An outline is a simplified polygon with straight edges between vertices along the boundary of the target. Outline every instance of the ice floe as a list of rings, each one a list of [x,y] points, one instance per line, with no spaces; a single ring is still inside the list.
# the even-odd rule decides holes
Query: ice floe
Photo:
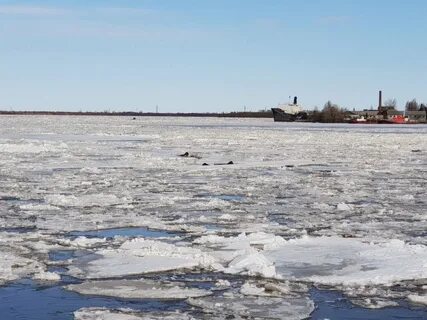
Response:
[[[211,313],[217,316],[220,315],[226,317],[238,317],[260,319],[280,319],[299,320],[308,318],[311,313],[314,309],[314,304],[309,298],[303,297],[280,297],[245,296],[240,294],[231,293],[220,296],[212,296],[195,299],[191,298],[188,300],[191,305],[201,308],[206,313]]]
[[[42,269],[42,265],[38,262],[34,260],[24,257],[10,251],[0,251],[1,255],[0,264],[0,285],[5,283],[25,277],[29,276],[38,270]]]
[[[107,242],[105,238],[88,238],[83,236],[79,236],[73,240],[69,239],[60,239],[59,243],[66,246],[70,246],[78,248],[89,248],[98,246]]]
[[[210,291],[201,289],[185,287],[185,283],[175,282],[165,282],[147,279],[142,279],[138,280],[114,280],[90,281],[79,284],[74,284],[66,286],[66,289],[77,292],[81,294],[90,295],[111,296],[115,297],[133,299],[151,299],[166,300],[171,299],[173,300],[207,296],[211,294]]]
[[[190,269],[198,267],[203,268],[222,268],[213,257],[197,248],[185,247],[158,241],[137,238],[124,242],[118,249],[107,249],[96,251],[94,259],[82,264],[76,264],[70,268],[70,274],[80,277],[92,279],[99,278],[117,277],[136,274],[140,274],[167,271],[179,269]]]
[[[50,195],[46,196],[45,200],[50,204],[55,206],[72,207],[83,207],[104,206],[108,206],[128,203],[130,200],[124,197],[120,198],[113,194],[86,194],[77,196],[73,195],[65,195],[57,194],[55,195]]]
[[[427,305],[427,294],[422,295],[410,294],[412,295],[408,295],[408,300],[413,303],[423,305]]]
[[[409,245],[400,240],[388,240],[370,241],[361,239],[332,237],[304,237],[299,239],[289,240],[277,250],[268,250],[263,254],[275,263],[277,273],[284,278],[294,279],[328,285],[342,285],[355,286],[392,284],[399,281],[415,279],[423,279],[427,277],[427,247],[420,245]]]
[[[124,309],[110,310],[106,308],[83,308],[74,312],[74,320],[193,320],[197,319],[191,316],[184,313],[176,312],[163,312],[141,313],[135,310],[128,309]]]

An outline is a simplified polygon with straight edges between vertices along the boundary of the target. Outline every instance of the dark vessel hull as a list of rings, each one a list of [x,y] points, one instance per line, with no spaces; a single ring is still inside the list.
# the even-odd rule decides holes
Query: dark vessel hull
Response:
[[[286,122],[303,121],[307,120],[307,113],[303,112],[300,112],[296,114],[293,114],[287,113],[283,110],[279,108],[272,108],[273,116],[275,122]]]

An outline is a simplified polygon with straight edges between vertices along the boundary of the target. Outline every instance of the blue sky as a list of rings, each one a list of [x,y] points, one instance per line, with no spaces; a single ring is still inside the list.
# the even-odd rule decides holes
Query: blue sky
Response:
[[[427,1],[423,0],[145,0],[0,1],[0,110],[105,110],[154,111],[157,104],[161,112],[205,112],[264,109],[288,101],[289,96],[297,95],[301,103],[309,109],[324,104],[328,99],[347,108],[368,108],[377,104],[377,91],[382,88],[385,98],[396,98],[401,109],[409,98],[427,102]]]

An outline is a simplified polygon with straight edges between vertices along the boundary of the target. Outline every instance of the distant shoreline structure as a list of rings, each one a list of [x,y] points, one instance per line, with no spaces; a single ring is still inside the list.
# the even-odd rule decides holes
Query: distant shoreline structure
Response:
[[[40,115],[85,116],[114,116],[131,117],[135,120],[138,117],[195,117],[226,118],[271,118],[275,121],[280,122],[292,122],[296,121],[301,122],[370,124],[427,124],[427,104],[418,104],[415,99],[407,103],[404,111],[400,111],[396,109],[396,101],[394,99],[384,105],[382,101],[382,91],[379,91],[377,109],[367,109],[350,111],[335,104],[330,101],[326,103],[321,111],[316,108],[313,110],[305,110],[298,104],[297,97],[294,97],[293,103],[282,104],[270,110],[246,111],[220,112],[166,112],[160,113],[157,106],[155,112],[122,111],[118,112],[105,110],[101,112],[87,111],[12,111],[0,110],[0,115]]]

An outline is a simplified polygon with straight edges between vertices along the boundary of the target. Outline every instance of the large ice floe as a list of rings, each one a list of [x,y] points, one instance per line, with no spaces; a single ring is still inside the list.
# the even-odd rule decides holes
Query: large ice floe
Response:
[[[302,297],[272,297],[250,296],[245,296],[231,293],[218,297],[208,297],[197,299],[189,299],[189,303],[194,306],[200,308],[206,313],[210,313],[223,316],[225,318],[229,317],[233,318],[274,319],[281,319],[298,320],[307,318],[314,309],[314,304],[310,299]]]
[[[157,272],[161,272],[180,269],[205,268],[220,268],[213,257],[197,248],[185,247],[159,241],[137,238],[124,242],[118,249],[105,249],[96,251],[93,259],[83,263],[78,263],[70,268],[70,274],[77,277],[92,279],[129,276],[134,275]]]
[[[173,312],[141,313],[137,311],[129,309],[125,309],[111,310],[104,308],[84,308],[74,312],[74,319],[77,320],[194,320],[198,319],[184,313],[177,312]]]
[[[79,284],[68,285],[66,288],[73,291],[88,295],[97,295],[110,296],[122,298],[139,299],[158,299],[162,300],[175,299],[182,299],[207,296],[211,294],[210,291],[201,289],[185,287],[185,283],[173,282],[163,282],[155,280],[145,279],[138,280],[114,280],[90,281]]]
[[[381,284],[385,285],[406,280],[427,278],[427,247],[420,245],[405,244],[402,240],[373,240],[337,237],[311,237],[307,236],[297,239],[286,240],[281,237],[262,233],[244,234],[230,238],[215,235],[205,236],[195,240],[196,244],[203,244],[212,249],[217,249],[210,253],[226,264],[225,272],[238,273],[283,279],[313,282],[317,284],[334,285],[372,285]]]
[[[275,262],[277,272],[281,277],[329,285],[349,285],[357,286],[382,284],[389,285],[401,281],[415,279],[427,279],[427,247],[420,245],[405,244],[402,240],[382,240],[372,241],[361,239],[334,237],[304,237],[300,239],[289,240],[278,249],[265,251],[265,256]]]

